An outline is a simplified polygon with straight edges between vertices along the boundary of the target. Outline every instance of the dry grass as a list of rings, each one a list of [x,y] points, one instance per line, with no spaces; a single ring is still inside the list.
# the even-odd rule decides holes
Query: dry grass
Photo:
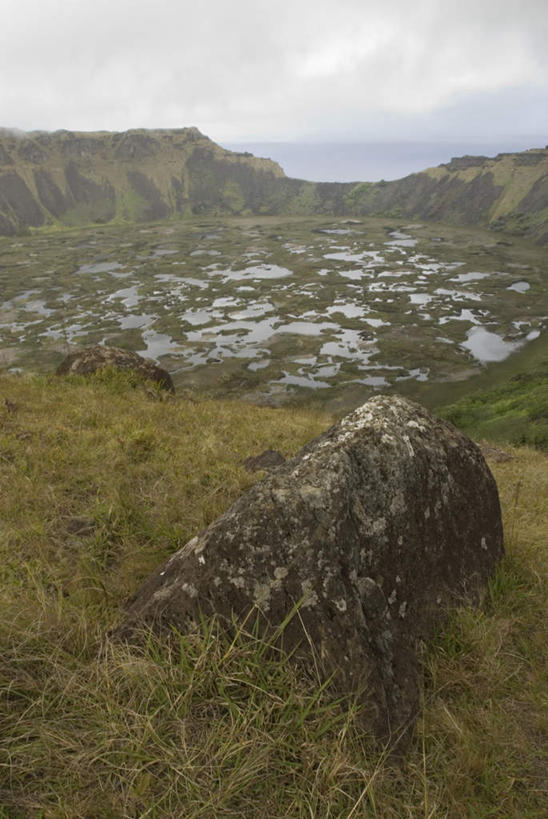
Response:
[[[254,479],[239,466],[244,457],[274,447],[289,455],[328,425],[329,417],[297,411],[259,409],[231,402],[191,402],[171,399],[133,387],[126,378],[108,376],[95,382],[7,378],[0,381],[0,817],[383,817],[540,817],[545,815],[544,773],[546,666],[545,599],[548,486],[547,456],[530,450],[513,450],[514,460],[494,465],[504,509],[507,557],[493,581],[483,611],[460,610],[424,659],[424,707],[409,754],[398,764],[371,748],[357,727],[350,704],[334,702],[329,692],[259,640],[247,639],[230,644],[214,624],[204,625],[201,634],[164,641],[150,636],[139,648],[114,644],[106,635],[119,618],[122,605],[145,574],[226,508]]]

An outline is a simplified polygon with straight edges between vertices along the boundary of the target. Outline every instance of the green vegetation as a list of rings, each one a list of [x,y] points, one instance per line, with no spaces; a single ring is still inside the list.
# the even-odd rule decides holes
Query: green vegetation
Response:
[[[501,363],[480,368],[467,357],[469,379],[456,380],[465,330],[460,308],[475,309],[474,293],[459,282],[458,312],[444,299],[446,285],[431,272],[419,291],[428,298],[436,332],[416,323],[405,288],[373,302],[380,356],[396,355],[402,371],[386,370],[396,388],[434,407],[474,437],[537,447],[491,453],[504,511],[507,554],[489,588],[482,610],[460,609],[423,657],[423,708],[410,746],[401,758],[387,757],[361,729],[354,706],[252,634],[252,622],[242,622],[238,638],[229,642],[216,622],[204,622],[199,633],[161,638],[145,633],[140,645],[124,646],[110,637],[134,591],[150,571],[221,514],[255,479],[241,468],[244,458],[272,447],[290,456],[333,420],[324,412],[300,409],[261,409],[241,402],[170,397],[126,374],[107,372],[89,380],[0,375],[0,817],[286,817],[514,817],[545,816],[545,612],[548,415],[548,362],[544,335]],[[159,338],[170,338],[182,324],[173,304],[199,310],[203,295],[194,278],[214,257],[229,270],[243,252],[257,263],[276,247],[278,263],[292,269],[300,288],[274,287],[268,278],[257,280],[253,302],[296,317],[307,314],[312,292],[319,315],[336,315],[350,334],[364,329],[341,287],[341,274],[355,272],[344,253],[316,280],[329,257],[331,220],[311,223],[245,220],[227,226],[216,220],[93,230],[84,240],[60,223],[127,222],[219,212],[388,214],[491,226],[546,242],[546,151],[531,152],[483,162],[468,157],[406,181],[323,186],[286,179],[274,162],[227,153],[192,128],[173,132],[31,135],[28,144],[4,134],[9,162],[0,172],[5,205],[0,215],[0,233],[38,232],[26,244],[3,240],[4,325],[0,365],[48,369],[65,352],[70,329],[75,341],[111,341],[141,350],[139,311],[156,302],[157,274],[179,285],[171,265],[200,291],[182,301],[175,287],[169,312],[158,319]],[[523,335],[542,324],[545,267],[538,250],[520,241],[486,241],[475,231],[431,224],[422,228],[414,253],[433,255],[428,243],[436,240],[435,259],[493,275],[481,285],[482,298],[503,337],[516,338],[515,318]],[[290,378],[318,365],[314,358],[329,336],[285,333],[273,341],[265,369],[250,372],[243,358],[198,366],[181,386],[238,395],[259,388],[263,377],[279,383],[289,360]],[[351,361],[339,394],[334,388],[328,404],[339,413],[364,400],[374,388],[359,382],[360,369]],[[338,234],[337,243],[384,244],[392,226],[373,218]],[[114,307],[85,328],[68,320],[73,287],[80,301],[79,315],[112,295]],[[240,280],[226,277],[217,296],[233,307]],[[429,369],[429,383],[407,378],[404,366]],[[531,292],[509,295],[509,283],[524,276]],[[198,342],[205,357],[213,343],[207,334]],[[314,246],[313,264],[298,255]],[[444,348],[436,338],[443,318]],[[112,270],[100,270],[111,253]],[[138,259],[144,270],[131,280]],[[198,242],[222,242],[219,250]],[[56,320],[62,330],[48,334]]]
[[[547,187],[548,149],[537,149],[490,158],[465,157],[399,180],[370,183],[311,183],[286,178],[277,162],[223,149],[192,127],[172,130],[131,130],[123,133],[33,132],[23,137],[0,131],[0,234],[15,235],[23,228],[58,224],[86,226],[96,223],[185,218],[192,214],[226,215],[241,213],[293,215],[385,215],[394,218],[439,220],[456,225],[483,225],[525,236],[542,245],[547,243]]]
[[[146,200],[138,193],[130,188],[120,190],[117,201],[117,209],[116,220],[119,222],[138,222],[143,221],[147,206]]]
[[[527,443],[544,448],[545,428],[543,420],[547,411],[546,380],[548,373],[548,336],[544,332],[535,340],[530,342],[503,361],[491,363],[467,379],[444,382],[432,382],[418,385],[405,381],[400,388],[400,392],[418,401],[440,416],[447,418],[473,437],[484,437],[517,445]],[[516,419],[518,425],[510,429],[503,422],[503,415]],[[489,429],[482,424],[489,419]],[[504,401],[503,396],[511,400],[509,404]],[[474,403],[474,412],[469,411]]]
[[[525,373],[514,376],[509,382],[494,390],[474,393],[456,403],[443,408],[440,414],[475,438],[483,438],[498,442],[510,442],[516,444],[526,444],[548,451],[548,370],[538,373]]]
[[[305,215],[313,213],[321,212],[321,199],[318,192],[316,183],[307,182],[303,182],[297,195],[292,199],[287,208],[287,213],[293,215]]]
[[[0,369],[17,368],[44,373],[53,371],[73,346],[104,342],[159,358],[159,363],[173,373],[178,391],[195,390],[217,397],[243,397],[254,402],[313,402],[338,414],[362,403],[378,389],[400,391],[433,408],[454,403],[472,390],[491,389],[529,368],[533,371],[548,354],[548,336],[542,331],[548,311],[546,253],[522,240],[499,245],[487,231],[432,224],[415,225],[386,217],[351,220],[333,218],[241,216],[232,219],[207,217],[159,223],[96,226],[92,228],[37,232],[23,241],[0,236]],[[463,346],[478,323],[518,349],[503,362],[484,365]],[[410,235],[410,247],[391,245],[393,230]],[[530,288],[518,293],[509,286],[523,279]],[[526,339],[540,331],[535,342]]]
[[[353,212],[361,206],[373,200],[374,184],[369,182],[361,182],[352,187],[345,197],[345,203],[351,213]]]
[[[460,610],[424,658],[424,709],[404,759],[387,759],[359,729],[351,703],[337,702],[329,686],[324,688],[252,636],[229,643],[214,623],[204,623],[200,634],[173,636],[169,642],[149,635],[140,646],[117,645],[108,635],[120,618],[126,600],[152,568],[220,514],[255,478],[241,468],[243,458],[274,447],[289,455],[331,423],[328,415],[297,410],[262,409],[237,402],[176,399],[139,384],[128,374],[107,373],[89,380],[2,376],[0,380],[0,622],[0,817],[19,817],[281,817],[509,817],[533,819],[544,815],[542,740],[545,655],[546,508],[548,501],[547,456],[531,449],[510,450],[511,460],[493,464],[504,511],[507,555],[489,589],[482,611]]]
[[[245,207],[245,198],[240,186],[236,181],[230,180],[225,183],[222,196],[223,202],[228,208],[231,213],[240,214]]]
[[[544,451],[548,451],[548,338],[543,333],[539,338],[525,346],[521,351],[498,363],[493,364],[484,372],[466,381],[425,385],[425,389],[412,395],[440,416],[449,420],[475,439],[485,439],[495,442],[532,446]]]

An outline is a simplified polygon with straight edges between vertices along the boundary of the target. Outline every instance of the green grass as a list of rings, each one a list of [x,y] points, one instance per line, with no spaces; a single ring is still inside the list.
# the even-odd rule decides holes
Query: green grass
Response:
[[[526,444],[548,451],[548,371],[536,373],[525,373],[514,376],[505,384],[494,390],[478,392],[462,399],[456,403],[443,408],[440,414],[475,438],[483,438],[497,442],[510,442],[516,444]]]
[[[109,638],[130,595],[153,567],[214,519],[257,478],[242,470],[242,459],[270,447],[289,455],[331,423],[328,415],[307,411],[262,409],[235,402],[175,399],[136,383],[130,376],[109,374],[90,380],[2,376],[0,387],[0,817],[306,817],[520,817],[544,817],[546,626],[546,509],[548,505],[547,455],[530,449],[509,450],[512,460],[493,464],[504,510],[507,555],[491,585],[483,610],[460,609],[424,656],[423,711],[404,759],[388,759],[360,729],[352,703],[336,701],[333,691],[250,633],[230,643],[214,621],[192,635],[146,636],[140,645],[126,646]]]
[[[489,430],[476,428],[474,424],[489,420],[493,422],[493,433],[500,442],[508,441],[509,443],[532,442],[529,422],[536,424],[535,432],[540,434],[541,440],[545,435],[544,419],[547,409],[546,386],[548,375],[548,334],[542,332],[539,338],[529,343],[503,361],[490,364],[478,374],[461,381],[415,383],[406,381],[399,386],[400,392],[421,403],[440,416],[447,417],[474,437],[488,437]],[[496,429],[498,417],[508,414],[522,417],[520,433],[526,436],[520,437],[501,428],[500,432]],[[507,398],[512,406],[503,405]],[[490,404],[498,405],[490,410]]]

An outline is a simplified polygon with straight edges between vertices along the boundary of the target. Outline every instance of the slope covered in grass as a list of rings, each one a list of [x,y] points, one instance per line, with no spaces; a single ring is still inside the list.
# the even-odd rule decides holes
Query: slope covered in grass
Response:
[[[548,451],[548,368],[545,372],[525,373],[513,377],[509,381],[495,389],[476,392],[442,409],[440,415],[449,420],[475,438],[484,438],[497,442],[510,442],[516,444],[525,444]]]
[[[229,642],[214,624],[204,624],[201,634],[163,641],[151,636],[139,648],[116,644],[107,636],[142,577],[226,508],[255,479],[240,467],[244,457],[275,447],[288,456],[330,424],[329,416],[302,411],[261,409],[234,402],[194,402],[170,398],[131,383],[131,378],[107,375],[91,381],[4,377],[0,382],[0,814],[7,817],[384,817],[543,816],[543,673],[545,669],[544,593],[548,472],[546,456],[530,449],[512,450],[512,460],[493,464],[504,508],[507,556],[491,586],[483,611],[461,610],[424,657],[424,709],[404,761],[387,760],[359,729],[350,703],[337,703],[329,686],[324,688],[255,638]]]
[[[455,382],[447,384],[430,382],[415,396],[437,414],[450,421],[476,440],[485,439],[495,442],[532,446],[548,452],[548,339],[544,333],[518,353],[500,362],[493,363],[480,374],[464,382]]]

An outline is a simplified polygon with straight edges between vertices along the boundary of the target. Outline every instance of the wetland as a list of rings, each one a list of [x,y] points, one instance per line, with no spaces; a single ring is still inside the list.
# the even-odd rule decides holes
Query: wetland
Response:
[[[421,384],[463,382],[522,350],[541,335],[548,321],[548,262],[543,248],[483,230],[384,218],[338,219],[331,217],[251,217],[226,219],[207,218],[148,225],[108,225],[0,238],[0,371],[51,372],[74,347],[100,343],[130,349],[156,361],[170,372],[179,391],[195,390],[212,395],[230,395],[266,405],[318,401],[331,408],[359,402],[378,390],[420,391]]]

